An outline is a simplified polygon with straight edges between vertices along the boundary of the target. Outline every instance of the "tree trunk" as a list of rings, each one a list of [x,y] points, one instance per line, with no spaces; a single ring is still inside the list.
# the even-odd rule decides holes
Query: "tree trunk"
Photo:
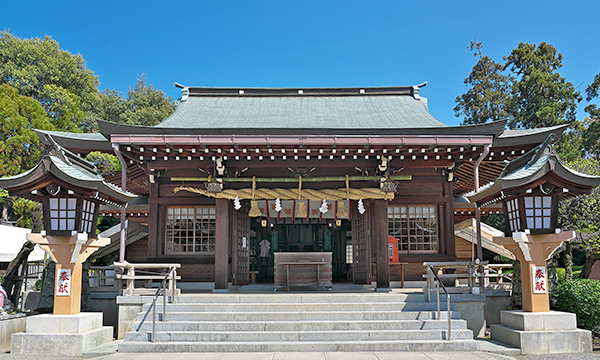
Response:
[[[91,307],[90,302],[90,295],[89,276],[89,272],[91,264],[91,260],[87,259],[82,265],[82,275],[81,298],[81,310],[88,309]]]
[[[568,281],[572,279],[573,265],[572,244],[569,240],[565,244],[564,260],[565,268],[565,281]]]
[[[27,240],[15,258],[11,262],[7,268],[5,277],[2,280],[2,286],[7,293],[7,296],[15,306],[17,306],[20,294],[20,291],[26,270],[28,256],[34,249],[36,243]]]
[[[511,298],[513,305],[513,309],[522,309],[522,297],[521,280],[520,271],[521,273],[520,264],[516,259],[513,263],[513,269],[514,269],[512,281],[512,293]]]
[[[55,277],[55,263],[52,261],[48,261],[44,269],[43,281],[41,290],[40,299],[38,303],[38,307],[36,310],[40,312],[52,312],[53,308],[54,295]]]
[[[2,207],[2,211],[1,218],[2,222],[8,222],[8,208],[5,202]]]
[[[39,233],[43,230],[42,213],[42,204],[38,203],[32,213],[32,229],[31,233],[35,234]]]
[[[597,251],[592,249],[588,249],[586,252],[586,259],[580,274],[580,278],[585,279],[589,278],[590,275],[594,264],[597,260],[600,260],[600,253]]]
[[[547,276],[548,282],[547,286],[549,295],[549,300],[551,305],[555,304],[554,303],[554,292],[556,288],[559,284],[557,270],[557,262],[554,258],[547,261]]]

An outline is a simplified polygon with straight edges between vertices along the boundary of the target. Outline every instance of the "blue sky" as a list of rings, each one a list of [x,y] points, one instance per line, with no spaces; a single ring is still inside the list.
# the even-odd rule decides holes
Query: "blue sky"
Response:
[[[0,6],[0,29],[7,29],[20,38],[52,36],[64,50],[82,54],[90,68],[99,76],[101,87],[126,92],[140,73],[147,73],[147,81],[174,98],[180,97],[180,91],[172,85],[176,81],[189,86],[294,87],[383,86],[429,83],[421,94],[429,98],[430,112],[445,124],[456,125],[461,121],[453,115],[454,99],[466,91],[463,81],[477,60],[467,48],[474,36],[484,43],[484,53],[499,61],[521,42],[538,43],[545,41],[554,45],[564,56],[564,67],[559,71],[582,92],[600,70],[600,28],[597,23],[600,1],[438,1],[281,1],[111,1],[23,1],[3,0]],[[583,102],[578,108],[578,119],[585,118]]]

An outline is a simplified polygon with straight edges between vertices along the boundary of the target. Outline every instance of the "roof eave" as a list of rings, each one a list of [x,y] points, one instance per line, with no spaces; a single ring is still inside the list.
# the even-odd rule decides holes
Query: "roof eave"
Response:
[[[112,152],[112,144],[105,138],[102,140],[79,139],[63,136],[57,132],[50,133],[44,130],[34,129],[33,130],[43,143],[45,135],[53,136],[52,137],[57,144],[76,153],[88,153],[93,151]],[[105,136],[99,133],[97,134],[104,136]]]
[[[568,129],[569,125],[562,125],[560,126],[550,127],[538,129],[542,131],[536,133],[520,135],[515,136],[503,137],[504,132],[498,136],[493,143],[493,147],[507,147],[516,146],[524,144],[539,144],[546,140],[551,133],[555,134],[557,140],[561,138],[564,132]]]
[[[122,134],[183,135],[195,134],[202,135],[289,135],[296,134],[319,135],[360,136],[383,135],[448,135],[465,136],[486,135],[495,138],[502,132],[505,126],[505,121],[501,121],[467,126],[449,127],[411,128],[366,128],[362,129],[340,128],[227,128],[206,129],[198,128],[173,128],[151,127],[133,125],[119,124],[101,120],[97,120],[100,131],[105,137],[110,138],[111,135]]]

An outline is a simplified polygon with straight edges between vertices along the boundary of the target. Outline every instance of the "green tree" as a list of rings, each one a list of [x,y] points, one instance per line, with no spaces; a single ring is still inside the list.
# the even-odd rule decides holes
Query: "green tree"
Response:
[[[16,89],[3,83],[0,87],[0,177],[16,175],[30,169],[38,162],[42,155],[41,143],[32,128],[51,130],[55,129],[40,103],[30,97],[20,95]]]
[[[97,95],[99,82],[97,76],[86,67],[85,61],[80,54],[72,54],[59,48],[59,44],[49,36],[43,38],[21,39],[11,34],[7,31],[2,31],[0,37],[0,84],[8,84],[17,89],[21,95],[32,97],[41,103],[57,129],[75,132],[85,130],[84,118],[88,103],[92,102]]]
[[[127,124],[136,125],[154,126],[170,115],[174,110],[174,105],[170,97],[165,97],[163,90],[154,89],[152,85],[146,85],[146,75],[142,74],[136,81],[135,87],[129,89],[127,100],[127,109],[120,117],[122,122]]]
[[[34,210],[36,209],[37,203],[26,199],[11,197],[6,190],[0,188],[0,206],[2,209],[1,219],[6,222],[10,221],[14,222],[16,226],[27,228],[31,228],[36,220],[34,218]]]
[[[101,172],[103,176],[111,176],[117,174],[119,174],[122,168],[120,162],[116,156],[111,154],[105,153],[98,151],[93,151],[88,154],[85,158],[87,160],[94,163]]]
[[[583,146],[586,151],[596,157],[600,156],[600,110],[596,104],[590,104],[584,109],[589,115],[584,121],[585,129],[582,133],[583,142]],[[593,83],[586,88],[586,101],[591,101],[599,96],[600,86],[600,73],[595,76]]]
[[[135,87],[129,89],[127,97],[123,97],[123,94],[114,90],[106,90],[100,94],[100,100],[94,104],[93,110],[95,118],[121,123],[133,125],[154,126],[170,115],[174,110],[174,105],[170,97],[166,97],[163,91],[156,89],[146,83],[146,76],[143,74],[137,78]]]
[[[550,44],[543,42],[538,45],[534,44],[520,43],[506,58],[505,69],[510,69],[515,78],[512,85],[512,98],[510,103],[509,112],[511,116],[509,126],[513,128],[532,128],[565,124],[570,124],[575,121],[577,103],[582,99],[579,92],[575,91],[575,87],[556,71],[562,67],[563,56]]]
[[[559,227],[568,230],[577,230],[577,242],[586,249],[586,260],[580,276],[583,277],[588,277],[594,262],[600,258],[600,187],[592,190],[591,194],[585,195],[581,195],[560,203],[559,210]],[[577,171],[591,175],[600,176],[600,160],[596,158],[587,158],[567,163],[567,166]]]
[[[508,117],[507,107],[510,101],[510,77],[503,73],[504,67],[487,56],[484,56],[482,50],[483,44],[475,39],[470,43],[470,49],[479,60],[472,70],[469,76],[464,79],[464,84],[471,87],[468,91],[455,99],[456,105],[454,109],[456,117],[464,116],[463,120],[460,124],[477,124],[504,119]]]

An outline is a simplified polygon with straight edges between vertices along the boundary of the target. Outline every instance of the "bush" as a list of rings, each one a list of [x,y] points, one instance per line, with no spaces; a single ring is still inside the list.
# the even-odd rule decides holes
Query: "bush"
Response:
[[[41,291],[42,284],[42,280],[40,279],[41,280],[36,280],[35,284],[34,286],[36,291]]]
[[[600,335],[600,281],[589,279],[574,279],[565,282],[557,286],[554,292],[554,296],[555,306],[557,310],[571,312],[577,314],[577,323],[578,327],[589,330],[596,336]]]
[[[557,274],[558,284],[561,284],[565,282],[565,269],[563,268],[556,268]]]

